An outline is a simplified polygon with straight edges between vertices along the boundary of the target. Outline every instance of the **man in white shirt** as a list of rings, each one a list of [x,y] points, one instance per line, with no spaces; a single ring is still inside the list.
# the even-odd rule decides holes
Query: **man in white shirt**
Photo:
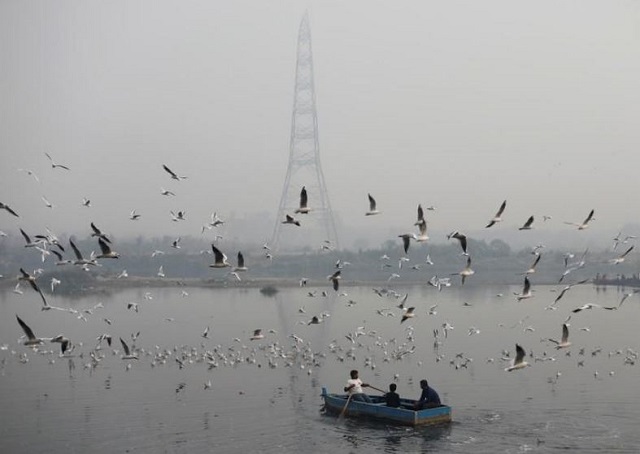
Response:
[[[368,403],[372,402],[368,395],[363,392],[363,387],[369,387],[369,384],[363,383],[358,377],[358,370],[351,370],[350,374],[351,378],[347,382],[347,386],[344,387],[344,391],[350,394],[352,400],[363,401]]]

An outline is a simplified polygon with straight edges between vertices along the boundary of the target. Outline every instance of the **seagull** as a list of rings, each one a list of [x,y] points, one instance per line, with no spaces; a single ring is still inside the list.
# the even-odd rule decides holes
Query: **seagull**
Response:
[[[568,285],[564,287],[555,299],[553,304],[551,305],[554,305],[563,297],[566,292],[574,286],[577,285],[583,284],[589,281],[591,279],[584,279],[584,280],[571,284]]]
[[[26,243],[24,247],[36,247],[43,243],[42,239],[37,241],[32,241],[28,234],[21,228],[20,227],[20,231]]]
[[[404,234],[398,235],[398,237],[402,238],[403,243],[403,247],[405,254],[409,252],[408,251],[410,244],[410,240],[412,239],[416,240],[417,236],[413,233],[406,233]]]
[[[530,216],[523,226],[518,229],[521,230],[528,230],[532,229],[531,225],[533,224],[534,220],[534,215]]]
[[[214,263],[209,265],[209,267],[218,268],[230,267],[231,265],[227,260],[227,256],[223,253],[213,244],[211,245],[214,256],[214,260],[215,259]]]
[[[365,213],[366,216],[376,215],[380,213],[380,212],[376,207],[376,202],[374,198],[369,194],[368,193],[369,205],[369,209],[370,210]]]
[[[169,190],[164,189],[166,188],[161,188],[161,195],[166,196],[175,196],[175,193]]]
[[[60,343],[61,349],[61,354],[63,355],[68,351],[70,352],[73,348],[73,346],[68,338],[67,338],[62,334],[60,334],[50,339],[51,344],[52,343]]]
[[[456,239],[460,242],[460,245],[463,251],[463,255],[468,255],[467,250],[467,237],[463,234],[457,231],[455,231],[447,235],[447,239],[455,238]]]
[[[186,220],[184,216],[186,215],[186,211],[179,211],[176,213],[170,210],[171,218],[172,216],[172,221],[176,222],[178,221],[182,221]]]
[[[18,280],[27,281],[34,291],[35,291],[40,295],[43,302],[45,306],[47,306],[47,302],[44,295],[39,287],[36,282],[36,277],[28,273],[22,268],[20,268],[21,277],[19,275]]]
[[[237,266],[233,268],[232,272],[244,272],[248,270],[249,269],[245,266],[244,259],[242,252],[238,252],[237,257]]]
[[[171,247],[177,249],[181,248],[179,244],[181,240],[181,237],[178,237],[172,242]]]
[[[119,253],[112,251],[108,244],[101,238],[99,238],[98,241],[100,248],[102,253],[100,255],[96,256],[96,259],[103,258],[111,258],[115,259],[119,258]]]
[[[565,323],[562,327],[562,337],[560,341],[553,339],[547,339],[550,341],[556,344],[556,349],[560,349],[569,347],[572,343],[568,341],[569,334],[569,330],[567,324]]]
[[[407,320],[407,319],[412,318],[415,316],[414,309],[415,311],[415,307],[409,307],[404,313],[402,317],[401,322],[402,323]]]
[[[525,276],[524,282],[523,289],[521,294],[515,294],[517,298],[517,301],[530,298],[533,296],[529,279]]]
[[[41,196],[41,198],[47,207],[52,209],[53,207],[54,209],[54,205],[49,201],[48,200],[45,196]]]
[[[23,340],[23,345],[28,346],[36,346],[42,344],[44,341],[44,339],[38,338],[36,337],[30,327],[22,320],[16,315],[17,320],[24,332],[27,338],[24,342]]]
[[[171,178],[176,180],[178,181],[188,178],[185,176],[179,176],[179,175],[175,173],[165,165],[163,163],[163,166],[162,166],[165,171],[171,175]]]
[[[422,242],[426,241],[430,238],[427,234],[427,225],[426,220],[423,219],[418,225],[420,233],[415,237],[415,241],[418,242]]]
[[[123,278],[127,278],[129,276],[127,270],[125,269],[118,274],[117,278],[119,279]]]
[[[130,351],[129,347],[126,343],[121,337],[120,341],[124,351],[124,355],[120,357],[122,358],[120,359],[126,360],[133,359],[137,360],[138,359],[137,355],[136,355]]]
[[[45,152],[46,157],[50,160],[51,164],[52,169],[59,168],[69,171],[70,170],[69,167],[68,167],[64,165],[56,164],[53,159],[49,154]]]
[[[424,213],[421,204],[419,204],[417,208],[417,221],[413,224],[416,225],[420,225],[420,223],[424,221]]]
[[[309,207],[307,206],[308,202],[308,198],[306,189],[303,185],[303,187],[300,194],[300,199],[299,208],[295,210],[295,213],[306,214],[307,214],[311,211]]]
[[[634,249],[634,246],[631,246],[622,254],[616,258],[610,260],[607,262],[614,265],[622,263],[625,261],[625,257]]]
[[[530,364],[524,360],[525,356],[525,351],[520,345],[516,344],[516,356],[512,363],[509,367],[505,368],[505,371],[511,371],[524,368],[530,366]]]
[[[91,222],[90,226],[93,231],[91,234],[92,237],[96,237],[101,238],[107,243],[111,243],[110,239],[92,222]]]
[[[154,250],[151,255],[152,259],[153,258],[159,255],[163,255],[165,254],[164,251],[158,250]]]
[[[587,310],[595,308],[602,308],[599,305],[591,303],[587,303],[577,308],[572,310],[573,313],[577,313],[583,310]]]
[[[595,209],[592,209],[587,217],[583,222],[579,224],[578,223],[566,222],[565,220],[565,224],[577,226],[579,230],[583,230],[587,228],[588,228],[588,226],[589,222],[593,220],[594,210]]]
[[[74,265],[86,266],[89,265],[96,266],[97,264],[92,252],[91,260],[84,259],[81,253],[73,241],[73,240],[69,239],[70,244],[76,256],[76,260],[71,263]]]
[[[262,329],[256,329],[253,334],[250,338],[250,340],[259,340],[264,338],[264,334],[262,334]]]
[[[139,312],[139,308],[137,303],[133,302],[129,302],[127,305],[127,309],[129,310],[133,309],[137,314]]]
[[[87,207],[91,207],[91,200],[83,197],[82,202],[82,206]]]
[[[541,254],[538,254],[530,267],[524,274],[526,275],[535,273],[536,269],[536,267],[541,258]]]
[[[502,221],[502,217],[501,217],[506,207],[506,200],[504,200],[495,216],[491,219],[489,223],[485,228],[489,228],[496,224],[497,223]]]
[[[291,216],[287,214],[286,217],[287,218],[283,221],[281,222],[284,224],[293,224],[297,226],[299,226],[301,225],[299,221],[295,219]]]
[[[165,277],[165,272],[164,274],[163,266],[160,266],[158,270],[157,275],[158,277],[163,278]]]
[[[11,214],[16,217],[19,217],[19,215],[8,205],[4,203],[0,202],[0,209],[4,209],[5,210]]]
[[[51,280],[50,285],[51,283],[51,292],[54,293],[55,289],[61,282],[60,280],[55,278],[56,277],[52,277]]]
[[[23,172],[31,176],[39,183],[40,181],[37,175],[32,171],[28,169],[21,169],[21,168],[16,170]]]
[[[471,267],[471,259],[470,255],[467,259],[466,267],[458,273],[452,273],[452,275],[456,275],[456,274],[461,276],[462,285],[464,285],[466,277],[473,275],[475,272]]]
[[[335,291],[338,291],[339,287],[339,279],[341,279],[341,270],[338,270],[331,275],[327,277],[327,279],[332,281],[333,287]]]
[[[136,221],[140,219],[141,215],[137,213],[135,209],[133,209],[130,213],[129,219],[133,221]]]

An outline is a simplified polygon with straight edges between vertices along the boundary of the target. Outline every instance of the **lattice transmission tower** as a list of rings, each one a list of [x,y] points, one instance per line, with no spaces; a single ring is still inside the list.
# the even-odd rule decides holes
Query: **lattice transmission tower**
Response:
[[[314,83],[313,58],[309,23],[307,13],[301,20],[298,36],[296,73],[291,128],[289,162],[275,226],[271,240],[271,247],[276,249],[282,246],[320,246],[319,242],[338,248],[339,243],[332,211],[320,161],[317,116]],[[300,193],[305,186],[308,196],[308,205],[311,209],[308,214],[294,214],[295,209],[299,207]],[[281,224],[288,213],[301,221],[301,227]]]

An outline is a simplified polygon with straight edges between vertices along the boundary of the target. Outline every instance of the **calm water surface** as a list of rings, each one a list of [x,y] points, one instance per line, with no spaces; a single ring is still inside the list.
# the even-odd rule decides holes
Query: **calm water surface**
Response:
[[[281,289],[275,297],[265,297],[256,289],[189,289],[185,297],[179,289],[142,289],[80,299],[50,298],[51,305],[83,311],[102,303],[82,320],[69,311],[40,311],[39,297],[26,289],[24,295],[0,293],[0,453],[63,452],[67,453],[162,452],[544,452],[638,452],[640,448],[640,403],[636,352],[640,350],[636,324],[640,316],[640,296],[630,296],[619,310],[594,309],[573,314],[571,310],[585,303],[616,306],[623,294],[615,289],[598,292],[590,285],[573,287],[558,304],[557,310],[546,310],[561,288],[538,286],[533,299],[517,302],[512,295],[519,287],[468,286],[437,291],[430,287],[397,288],[398,293],[410,293],[406,306],[416,306],[416,317],[401,324],[397,298],[377,296],[370,287],[343,287],[348,296],[307,297],[308,288]],[[322,414],[321,387],[341,391],[351,368],[358,368],[362,379],[384,390],[394,379],[402,396],[417,398],[420,378],[427,378],[454,411],[454,422],[444,427],[414,429],[338,419]],[[70,357],[60,357],[58,344],[47,343],[36,352],[20,344],[21,330],[14,315],[18,314],[40,338],[64,333],[76,346]],[[516,342],[532,353],[530,368],[506,373],[506,351],[513,358]],[[560,338],[562,322],[570,315],[571,349],[557,351],[548,338]],[[119,337],[138,349],[139,361],[123,361]],[[90,356],[99,334],[112,334],[113,346],[102,343],[95,363]],[[329,314],[320,325],[307,325],[312,315]],[[265,339],[250,341],[254,329],[262,328]],[[358,331],[365,332],[352,343],[344,335]],[[380,316],[375,310],[387,308],[396,316]],[[442,325],[447,322],[454,326],[445,339]],[[126,308],[128,302],[138,302],[139,313]],[[434,328],[439,330],[439,345],[434,345]],[[201,337],[209,325],[209,338]]]

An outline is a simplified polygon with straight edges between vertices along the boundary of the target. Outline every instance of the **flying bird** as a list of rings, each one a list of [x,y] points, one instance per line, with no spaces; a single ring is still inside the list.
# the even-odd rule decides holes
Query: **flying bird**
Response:
[[[402,323],[407,320],[407,319],[412,318],[415,316],[414,309],[415,311],[415,307],[409,307],[403,315],[401,319],[401,323]]]
[[[470,255],[467,259],[466,265],[464,269],[457,273],[453,273],[452,275],[460,275],[461,277],[462,284],[463,286],[467,277],[472,275],[476,272],[471,268],[471,259]]]
[[[403,247],[405,254],[409,252],[408,251],[410,244],[410,240],[412,239],[416,240],[417,236],[413,233],[406,233],[404,234],[398,235],[398,237],[402,238],[403,243]]]
[[[341,270],[338,270],[331,275],[327,277],[327,279],[332,281],[333,289],[338,292],[339,286],[339,281],[341,278]]]
[[[537,264],[538,264],[542,256],[541,254],[538,254],[535,259],[531,266],[529,268],[524,274],[526,274],[526,275],[535,273]]]
[[[20,317],[16,315],[17,320],[21,327],[27,337],[26,341],[23,341],[23,345],[28,346],[36,346],[42,344],[45,339],[37,338],[32,330],[24,321],[20,319]]]
[[[525,351],[520,345],[516,344],[516,356],[512,363],[509,367],[505,368],[505,371],[510,371],[522,369],[531,365],[524,360],[525,356]]]
[[[413,224],[415,225],[419,225],[423,220],[424,222],[424,212],[422,207],[420,203],[417,208],[417,221]]]
[[[122,358],[120,359],[126,360],[133,359],[137,360],[138,359],[137,355],[134,354],[136,353],[131,352],[129,347],[126,343],[121,337],[120,340],[122,347],[124,351],[124,355],[120,357]]]
[[[28,273],[22,268],[20,269],[21,276],[18,277],[19,282],[20,280],[28,282],[32,289],[40,295],[43,302],[44,306],[47,306],[48,304],[44,296],[44,295],[39,287],[36,282],[36,277]]]
[[[453,238],[458,240],[462,249],[463,253],[463,255],[468,255],[467,250],[467,237],[463,234],[457,231],[455,231],[447,235],[447,239],[449,239]]]
[[[374,198],[369,194],[368,193],[369,205],[369,209],[370,210],[365,213],[366,216],[376,215],[380,213],[380,212],[377,208],[376,202]]]
[[[291,216],[287,214],[285,220],[281,222],[284,224],[293,224],[297,226],[299,226],[301,225],[299,221],[295,219]]]
[[[556,344],[556,349],[560,349],[565,348],[571,346],[571,342],[568,339],[569,335],[569,331],[568,327],[566,323],[564,323],[562,327],[562,336],[560,341],[553,339],[547,339],[550,341]]]
[[[76,260],[71,263],[74,265],[85,266],[89,265],[96,266],[97,262],[93,256],[93,252],[90,259],[84,259],[80,251],[73,241],[73,240],[69,239],[70,244],[73,250],[76,257]]]
[[[567,222],[565,220],[565,224],[572,225],[578,227],[578,230],[583,230],[587,228],[588,228],[590,222],[594,220],[593,215],[594,217],[594,209],[592,209],[586,219],[581,223],[577,223]]]
[[[92,230],[91,236],[94,237],[102,238],[105,242],[110,243],[111,243],[110,239],[92,222],[91,223],[90,225]]]
[[[5,210],[11,214],[16,217],[19,217],[19,215],[8,205],[4,203],[0,202],[0,209],[4,209]]]
[[[242,252],[239,251],[237,255],[237,266],[233,268],[232,272],[244,272],[248,270],[248,269],[245,265],[244,257],[242,253]]]
[[[528,230],[532,229],[531,225],[533,224],[534,220],[534,215],[530,216],[523,226],[518,229],[521,230]]]
[[[212,249],[214,256],[214,263],[209,265],[209,267],[218,268],[230,267],[231,265],[227,260],[227,256],[223,253],[212,243]]]
[[[253,334],[250,338],[250,340],[259,340],[264,338],[264,334],[262,334],[262,329],[258,329],[254,330]]]
[[[306,189],[303,185],[303,187],[300,194],[300,199],[299,208],[295,210],[295,213],[306,214],[310,212],[311,211],[309,207],[308,206],[308,198]]]
[[[59,168],[69,171],[70,169],[70,168],[64,165],[58,164],[56,164],[52,157],[49,154],[45,152],[46,157],[50,160],[52,169]]]
[[[99,238],[98,241],[101,250],[101,254],[97,256],[96,255],[96,259],[103,258],[111,258],[115,259],[119,258],[119,253],[116,252],[111,250],[110,246],[102,239],[104,238]]]
[[[608,263],[616,265],[624,262],[626,257],[634,248],[634,246],[630,246],[624,253],[617,257],[608,261]]]
[[[489,222],[489,224],[484,228],[489,228],[496,224],[497,223],[502,221],[502,215],[506,207],[506,200],[504,200],[496,214]]]
[[[136,221],[140,219],[141,217],[141,215],[137,213],[135,209],[130,212],[129,220]]]
[[[517,298],[517,301],[530,298],[533,296],[531,288],[531,285],[529,280],[527,276],[524,279],[524,283],[522,293],[518,294],[515,294]]]
[[[171,178],[176,180],[178,181],[188,178],[185,176],[180,176],[174,172],[165,165],[163,163],[163,168],[171,177]]]

